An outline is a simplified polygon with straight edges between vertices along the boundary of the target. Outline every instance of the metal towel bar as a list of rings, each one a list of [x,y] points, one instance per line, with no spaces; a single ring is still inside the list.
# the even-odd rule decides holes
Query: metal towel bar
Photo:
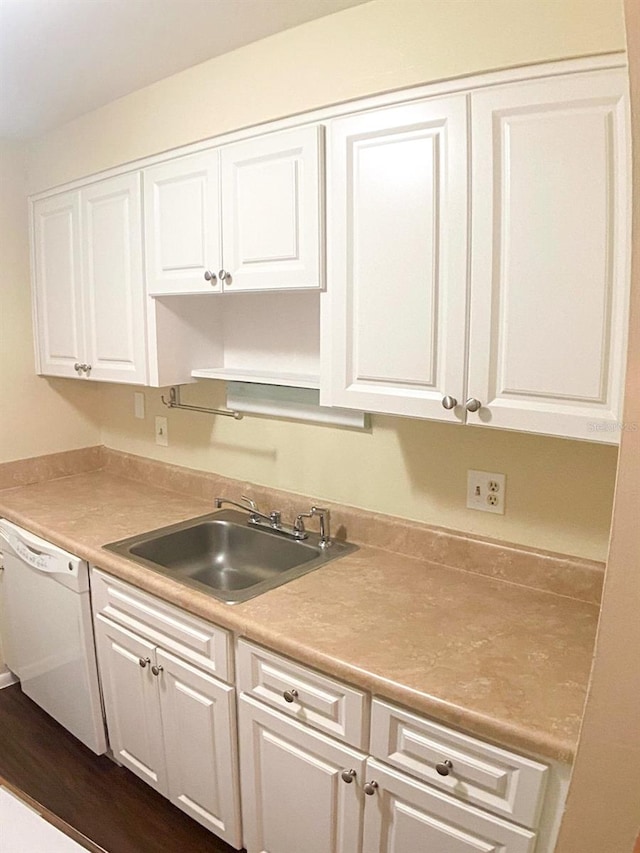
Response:
[[[163,394],[161,398],[162,403],[169,408],[186,410],[229,417],[239,420],[243,417],[242,413],[234,410],[203,407],[182,403],[180,397],[180,386],[174,386],[169,389],[169,399],[167,400]]]

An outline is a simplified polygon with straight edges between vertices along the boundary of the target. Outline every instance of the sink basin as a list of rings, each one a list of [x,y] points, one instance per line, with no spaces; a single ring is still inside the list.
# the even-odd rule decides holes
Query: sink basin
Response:
[[[230,509],[213,513],[106,545],[106,549],[207,592],[228,603],[242,602],[313,570],[356,549],[353,544],[335,541],[326,549],[320,548],[318,535],[311,533],[304,541],[296,541],[278,533],[251,526],[244,514]]]

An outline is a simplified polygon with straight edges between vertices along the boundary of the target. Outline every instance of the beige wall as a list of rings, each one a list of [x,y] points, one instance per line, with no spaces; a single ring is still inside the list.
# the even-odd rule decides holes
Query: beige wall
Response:
[[[240,421],[181,411],[169,411],[161,405],[159,391],[146,390],[147,418],[143,421],[133,419],[133,388],[112,387],[105,391],[103,442],[111,447],[286,490],[552,550],[604,559],[608,540],[617,453],[616,448],[489,429],[476,429],[403,418],[373,417],[371,431],[365,433],[306,424],[248,417]],[[466,471],[470,468],[507,473],[507,514],[500,516],[465,509]],[[220,383],[204,382],[183,391],[183,400],[204,405],[225,405]],[[153,435],[155,413],[168,417],[170,447],[157,447]]]
[[[117,164],[235,128],[367,94],[455,76],[529,63],[624,49],[624,32],[620,0],[377,0],[272,37],[193,68],[137,92],[81,118],[32,143],[29,159],[29,187],[35,192]],[[109,446],[287,489],[529,545],[603,559],[606,553],[617,454],[613,448],[569,441],[392,418],[374,417],[372,433],[365,434],[300,424],[247,418],[239,423],[183,412],[170,412],[170,448],[161,450],[153,442],[153,413],[161,410],[158,393],[147,391],[148,411],[146,421],[134,421],[132,388],[103,388],[103,440]],[[465,510],[465,480],[468,467],[508,474],[508,511],[504,517]],[[194,400],[221,400],[219,385],[204,383],[188,392]]]
[[[622,0],[397,0],[375,0],[284,32],[196,66],[118,100],[47,135],[33,144],[29,167],[30,191],[34,192],[121,163],[230,130],[365,95],[456,76],[531,63],[625,49]]]
[[[634,227],[633,234],[632,311],[624,422],[638,429],[623,433],[615,498],[611,541],[594,663],[575,767],[557,853],[631,853],[640,831],[640,533],[638,522],[640,515],[640,6],[636,0],[626,0],[629,60],[632,84],[632,107],[634,131]]]
[[[99,413],[100,391],[93,387],[82,388],[71,382],[47,380],[35,376],[30,294],[27,211],[24,158],[20,144],[0,142],[0,463],[31,456],[92,445],[100,442]]]

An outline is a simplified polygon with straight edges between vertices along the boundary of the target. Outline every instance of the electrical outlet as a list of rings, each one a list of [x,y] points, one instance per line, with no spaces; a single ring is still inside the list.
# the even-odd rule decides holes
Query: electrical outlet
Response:
[[[504,515],[505,510],[506,490],[506,478],[504,474],[481,472],[483,471],[468,470],[467,493],[467,508]]]
[[[163,446],[168,446],[169,442],[168,437],[168,432],[167,417],[155,417],[155,438],[156,444]]]

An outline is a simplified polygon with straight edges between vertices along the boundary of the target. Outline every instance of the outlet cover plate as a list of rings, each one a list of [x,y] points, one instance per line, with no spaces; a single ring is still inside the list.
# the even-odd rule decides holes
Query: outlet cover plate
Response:
[[[499,473],[492,473],[474,470],[468,470],[467,487],[467,508],[497,514],[504,514],[505,510],[506,490],[506,475]]]

